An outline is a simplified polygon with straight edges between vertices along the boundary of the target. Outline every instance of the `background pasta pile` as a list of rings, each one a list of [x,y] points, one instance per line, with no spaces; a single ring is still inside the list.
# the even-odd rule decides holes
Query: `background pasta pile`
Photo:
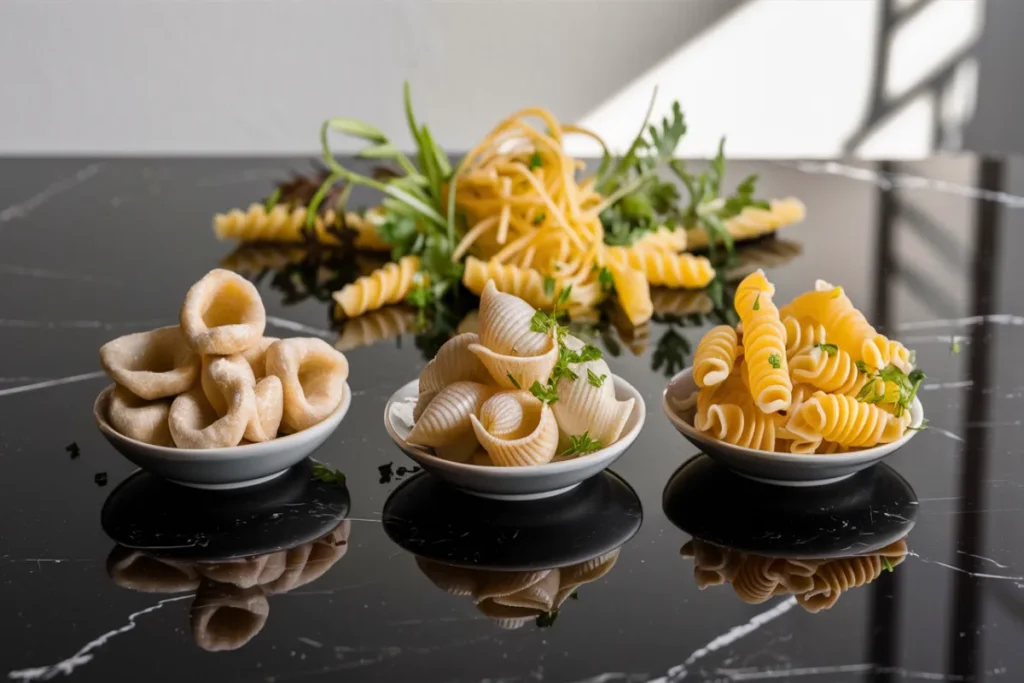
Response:
[[[692,539],[681,548],[681,556],[694,559],[694,576],[699,589],[730,583],[739,598],[750,604],[760,604],[777,595],[794,595],[798,603],[808,612],[813,613],[832,608],[843,592],[871,583],[879,577],[882,571],[890,571],[904,561],[908,552],[905,540],[898,540],[875,553],[825,560],[776,558],[742,552],[719,546],[697,539]]]
[[[599,350],[566,334],[555,318],[537,310],[518,297],[498,292],[492,281],[482,291],[477,332],[466,332],[447,341],[420,375],[418,398],[407,442],[433,448],[439,457],[461,462],[509,467],[546,464],[554,459],[581,456],[616,442],[633,410],[634,399],[616,400],[612,375]]]
[[[840,288],[819,280],[814,290],[801,295],[780,309],[773,301],[775,289],[760,270],[744,278],[735,294],[735,308],[741,322],[737,329],[723,324],[712,329],[700,341],[694,356],[693,377],[699,389],[696,395],[676,406],[679,410],[695,409],[693,426],[724,442],[753,449],[801,454],[833,453],[898,441],[911,426],[911,406],[925,374],[914,368],[914,354],[901,344],[878,333]]]
[[[451,594],[470,597],[480,612],[491,619],[501,628],[510,630],[519,629],[532,620],[540,627],[550,625],[562,604],[576,593],[579,588],[602,577],[613,568],[620,551],[616,549],[596,558],[564,567],[530,572],[510,572],[474,569],[445,564],[420,557],[415,558],[417,565],[423,574],[438,587]]]

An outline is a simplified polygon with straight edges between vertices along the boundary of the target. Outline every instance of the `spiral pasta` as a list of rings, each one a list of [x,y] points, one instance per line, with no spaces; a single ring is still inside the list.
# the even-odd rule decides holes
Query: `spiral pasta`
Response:
[[[724,381],[732,371],[739,351],[737,334],[733,328],[727,325],[721,325],[713,328],[702,338],[698,345],[694,357],[693,368],[693,378],[698,387],[714,386]]]
[[[378,227],[382,215],[378,207],[370,209],[362,216],[354,212],[345,212],[345,226],[356,234],[352,245],[357,249],[371,251],[390,252],[392,247],[381,238]]]
[[[660,315],[677,316],[696,315],[706,315],[714,311],[714,303],[704,291],[684,290],[659,287],[650,289],[653,313]]]
[[[786,331],[786,349],[787,359],[791,359],[797,354],[810,348],[815,344],[820,344],[826,341],[825,327],[808,318],[799,319],[793,316],[785,316],[782,321]]]
[[[345,325],[338,340],[335,344],[335,348],[341,351],[345,351],[364,346],[369,346],[382,341],[402,336],[413,329],[416,321],[416,314],[406,306],[389,306],[356,318],[349,319]]]
[[[804,219],[806,212],[804,204],[795,197],[770,201],[770,208],[766,209],[751,207],[746,208],[739,214],[725,221],[727,231],[736,242],[756,238],[788,225],[800,222]],[[687,231],[688,249],[695,250],[707,247],[709,241],[707,232],[702,228],[695,228]]]
[[[290,208],[280,203],[268,211],[263,205],[254,203],[245,211],[236,209],[224,214],[218,214],[214,217],[213,224],[215,234],[220,240],[233,239],[244,241],[253,241],[295,243],[305,241],[304,232],[308,213],[305,207]],[[323,217],[317,216],[314,220],[312,233],[316,240],[328,244],[339,244],[338,238],[326,228],[336,222],[336,215],[329,210]]]
[[[462,281],[466,288],[477,295],[481,295],[487,282],[493,280],[498,290],[504,293],[519,297],[535,308],[551,308],[554,298],[545,293],[544,279],[538,271],[513,265],[502,264],[494,261],[484,261],[469,255],[466,260]]]
[[[396,263],[389,263],[382,268],[347,285],[332,295],[341,311],[348,317],[355,317],[369,311],[377,310],[385,306],[403,301],[413,287],[415,275],[419,268],[419,258],[414,256],[405,256]]]
[[[762,271],[758,271],[743,280],[737,288],[735,306],[743,325],[743,342],[749,385],[757,407],[765,414],[790,409],[792,399],[792,385],[787,364],[786,343],[786,329],[780,319],[778,310],[772,300],[775,288],[766,279]]]
[[[686,253],[677,254],[664,250],[635,245],[631,247],[608,247],[606,251],[608,260],[620,264],[624,263],[644,273],[649,284],[676,288],[699,289],[708,285],[715,276],[715,271],[707,258]]]
[[[840,348],[828,353],[820,347],[813,347],[794,356],[790,361],[790,369],[793,381],[807,383],[825,392],[856,396],[866,382],[865,377],[857,368],[850,354]]]
[[[865,447],[883,443],[890,443],[902,437],[907,425],[892,414],[875,405],[861,402],[850,396],[828,394],[818,391],[795,411],[786,425],[788,431],[808,441],[830,441],[848,447]]]
[[[646,233],[634,242],[633,246],[640,248],[651,248],[674,253],[678,253],[685,250],[687,245],[687,234],[685,229],[671,229],[662,227]]]
[[[627,317],[634,326],[639,326],[649,321],[653,314],[653,306],[650,295],[650,287],[644,272],[631,266],[623,260],[609,259],[609,267],[611,272],[619,303]]]

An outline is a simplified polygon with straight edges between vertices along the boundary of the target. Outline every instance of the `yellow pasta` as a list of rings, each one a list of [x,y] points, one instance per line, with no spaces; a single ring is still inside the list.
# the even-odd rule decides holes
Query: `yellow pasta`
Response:
[[[698,387],[712,386],[723,382],[732,371],[738,354],[738,338],[735,330],[727,325],[721,325],[713,328],[705,334],[699,343],[694,355],[693,370],[693,378]]]
[[[648,248],[634,245],[633,247],[608,247],[606,251],[609,261],[615,263],[626,263],[633,268],[642,271],[650,284],[675,288],[699,289],[708,285],[715,276],[715,271],[707,258],[686,253],[676,254],[665,250]]]
[[[810,348],[815,344],[820,344],[826,341],[825,327],[809,318],[799,319],[793,316],[784,316],[783,321],[786,332],[786,350],[787,358],[790,359],[797,354]]]
[[[378,342],[398,337],[412,330],[416,321],[416,314],[407,306],[389,306],[352,319],[347,321],[335,346],[339,351],[347,351],[359,347],[372,345]]]
[[[611,272],[619,303],[628,318],[633,325],[638,326],[649,321],[653,314],[653,305],[651,301],[649,284],[643,271],[633,268],[627,263],[617,260],[610,260],[608,266]]]
[[[891,363],[904,372],[909,372],[912,368],[909,352],[903,345],[879,334],[854,305],[841,287],[836,287],[819,280],[814,291],[808,292],[797,297],[783,309],[783,314],[813,318],[824,326],[828,340],[849,352],[854,361],[862,360],[869,366],[877,370]]]
[[[644,234],[632,245],[639,248],[651,248],[674,253],[678,253],[685,250],[687,245],[687,232],[683,229],[670,229],[662,227]]]
[[[737,403],[715,403],[709,407],[704,431],[710,432],[718,440],[737,446],[759,450],[774,451],[776,446],[776,425],[772,416],[768,416],[756,409],[748,399]]]
[[[293,264],[302,262],[307,254],[306,249],[296,245],[247,244],[243,243],[221,259],[220,267],[234,271],[248,278],[254,277],[265,270],[281,270]]]
[[[818,391],[799,407],[785,427],[788,431],[808,441],[822,440],[829,441],[848,447],[867,447],[894,441],[903,436],[907,424],[887,411],[875,405],[861,402],[850,396],[828,394]]]
[[[735,306],[743,325],[743,341],[748,380],[755,403],[762,412],[771,413],[789,409],[792,401],[792,385],[787,364],[786,343],[786,330],[779,317],[779,312],[772,300],[775,288],[767,280],[762,271],[758,271],[743,280],[738,287],[735,298]]]
[[[769,210],[752,207],[745,208],[740,214],[729,219],[725,223],[727,231],[736,242],[756,238],[774,231],[782,227],[802,221],[805,216],[806,210],[802,202],[794,197],[771,201]],[[688,250],[697,250],[708,246],[708,233],[702,228],[696,228],[687,231]]]
[[[694,314],[706,315],[714,311],[714,304],[710,297],[703,291],[673,289],[662,287],[649,289],[654,313],[660,315],[679,316],[696,315]]]
[[[354,212],[346,212],[345,217],[345,226],[356,234],[352,245],[357,249],[371,251],[391,252],[392,247],[380,237],[378,228],[381,217],[380,210],[372,207],[363,217]]]
[[[376,310],[388,305],[403,301],[413,287],[415,275],[419,268],[419,259],[414,256],[405,256],[396,263],[390,263],[369,275],[361,277],[334,293],[333,297],[341,310],[347,317],[356,317],[368,311]]]
[[[849,354],[841,349],[828,352],[819,347],[815,347],[795,355],[790,361],[790,369],[794,382],[804,382],[826,392],[856,396],[867,381],[864,375],[858,370]],[[897,400],[899,395],[897,387]]]
[[[775,561],[771,558],[754,555],[750,555],[745,557],[731,584],[737,595],[746,602],[753,604],[763,603],[775,595],[780,581],[780,577],[775,568]]]
[[[304,233],[307,217],[307,210],[303,207],[290,208],[282,204],[275,206],[268,212],[262,204],[252,204],[247,211],[236,209],[224,214],[217,214],[214,218],[213,225],[216,236],[221,240],[232,239],[243,241],[278,242],[292,243],[305,241]],[[337,237],[328,231],[326,227],[335,223],[336,215],[329,211],[323,217],[317,216],[313,225],[313,235],[316,240],[328,244],[339,244]]]
[[[470,291],[479,296],[489,280],[493,280],[499,291],[519,297],[535,308],[550,308],[553,302],[553,297],[546,294],[544,290],[544,279],[538,271],[490,261],[484,261],[469,255],[466,260],[462,282]]]

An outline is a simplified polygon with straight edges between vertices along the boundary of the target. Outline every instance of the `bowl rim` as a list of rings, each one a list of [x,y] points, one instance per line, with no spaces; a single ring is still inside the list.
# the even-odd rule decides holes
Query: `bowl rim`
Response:
[[[95,398],[93,408],[93,416],[97,426],[104,435],[149,453],[154,456],[170,460],[194,459],[235,459],[275,454],[282,450],[333,432],[340,423],[351,405],[352,393],[347,380],[344,384],[342,399],[337,408],[320,422],[304,430],[262,442],[226,447],[206,449],[196,449],[160,446],[139,441],[117,431],[109,422],[106,415],[110,397],[116,387],[116,383],[108,385]]]
[[[391,407],[401,393],[418,393],[418,378],[406,383],[393,392],[386,404],[384,412],[385,427],[393,442],[408,455],[413,456],[407,451],[414,451],[416,460],[421,458],[432,466],[469,475],[494,476],[501,478],[523,478],[572,472],[619,456],[635,441],[646,421],[646,405],[640,392],[620,376],[612,374],[617,398],[621,392],[636,400],[630,415],[637,414],[636,424],[629,430],[621,435],[613,444],[582,457],[560,462],[526,466],[498,467],[491,465],[477,465],[446,460],[431,453],[427,448],[409,443],[399,436],[391,423]]]
[[[856,464],[880,459],[903,446],[921,430],[919,428],[924,421],[924,409],[919,397],[915,397],[911,410],[911,426],[919,429],[908,428],[901,438],[890,443],[882,444],[848,453],[800,455],[755,449],[730,444],[710,437],[682,418],[669,403],[669,392],[675,384],[692,379],[693,366],[689,366],[680,371],[669,380],[662,393],[662,408],[671,423],[685,436],[711,448],[723,449],[754,458],[795,465],[811,465],[815,466]]]

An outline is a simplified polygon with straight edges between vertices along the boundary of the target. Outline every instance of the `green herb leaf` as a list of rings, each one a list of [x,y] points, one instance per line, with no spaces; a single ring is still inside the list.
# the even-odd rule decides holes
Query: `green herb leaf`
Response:
[[[760,292],[759,292],[756,297],[753,306],[753,310],[756,311],[760,310],[760,306],[759,302],[760,296]]]
[[[959,354],[961,350],[961,345],[959,340],[955,335],[951,337],[950,352],[952,354]]]
[[[541,156],[539,152],[535,151],[531,156],[529,162],[529,169],[532,170],[541,166],[542,166],[542,160]]]
[[[592,385],[599,388],[602,386],[607,376],[606,374],[602,374],[599,376],[590,369],[588,367],[587,374],[588,382]]]
[[[556,609],[552,611],[535,617],[535,624],[537,628],[549,628],[553,626],[559,614],[559,610]]]
[[[570,445],[568,449],[561,454],[562,456],[575,455],[580,455],[593,452],[602,448],[600,440],[592,439],[589,435],[589,430],[582,434],[570,436]]]
[[[769,364],[775,369],[781,369],[781,357],[777,354],[771,354],[768,359]]]
[[[920,425],[916,426],[907,427],[907,431],[921,431],[926,429],[928,425],[928,419],[923,419]]]
[[[272,210],[276,206],[280,199],[282,194],[281,187],[275,189],[271,195],[269,196],[264,205],[264,209],[268,212]]]
[[[893,566],[892,566],[890,561],[887,557],[883,556],[881,557],[882,561],[886,570],[886,571],[891,572],[893,571]]]
[[[568,285],[568,286],[562,289],[555,304],[556,308],[566,303],[571,295],[572,285]]]
[[[602,291],[607,292],[613,288],[614,282],[612,272],[606,267],[602,266],[599,271],[598,278]]]
[[[532,220],[532,225],[539,225],[545,220],[546,214],[542,211],[535,215],[535,216]]]
[[[542,385],[539,381],[535,380],[529,390],[537,399],[547,404],[552,404],[558,400],[557,392],[553,387],[546,385]]]
[[[510,372],[508,372],[507,377],[514,387],[518,390],[522,388],[519,382],[512,376]]]
[[[858,371],[863,374],[869,374],[869,368],[863,360],[858,360],[855,364]]]
[[[537,310],[531,319],[530,329],[535,332],[542,333],[547,333],[558,327],[557,319],[553,316],[543,311]]]
[[[547,297],[552,297],[554,293],[556,285],[556,281],[550,277],[544,277],[543,288],[544,292]]]
[[[346,479],[345,474],[319,463],[314,462],[312,470],[312,479],[323,483],[334,484],[341,487],[345,487]]]
[[[824,352],[830,356],[835,355],[839,350],[838,345],[829,343],[816,343],[812,346],[820,349]]]

